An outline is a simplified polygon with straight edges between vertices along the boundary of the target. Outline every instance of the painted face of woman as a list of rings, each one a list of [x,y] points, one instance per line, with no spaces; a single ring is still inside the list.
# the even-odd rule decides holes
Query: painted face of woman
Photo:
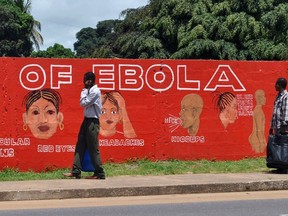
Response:
[[[100,123],[101,129],[108,131],[116,131],[116,126],[119,122],[121,118],[120,117],[120,113],[116,106],[108,100],[103,104],[100,119]]]
[[[23,114],[24,121],[25,121],[33,135],[37,138],[42,139],[47,139],[51,137],[56,131],[58,126],[62,120],[62,113],[57,113],[56,107],[52,103],[45,99],[41,98],[40,99],[33,103],[30,107],[27,112]]]

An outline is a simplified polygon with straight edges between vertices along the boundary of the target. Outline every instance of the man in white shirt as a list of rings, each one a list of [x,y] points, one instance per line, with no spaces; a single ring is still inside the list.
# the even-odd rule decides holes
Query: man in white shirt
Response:
[[[84,76],[84,87],[81,93],[80,100],[80,106],[84,107],[84,119],[81,125],[75,150],[73,166],[71,172],[62,174],[66,177],[70,177],[80,179],[81,177],[81,170],[82,168],[81,163],[83,160],[86,149],[87,149],[90,155],[91,161],[95,169],[93,175],[85,178],[90,179],[105,179],[105,173],[102,164],[100,155],[98,138],[99,130],[99,120],[101,112],[102,107],[101,100],[101,94],[100,90],[95,83],[95,74],[92,72],[87,72]]]

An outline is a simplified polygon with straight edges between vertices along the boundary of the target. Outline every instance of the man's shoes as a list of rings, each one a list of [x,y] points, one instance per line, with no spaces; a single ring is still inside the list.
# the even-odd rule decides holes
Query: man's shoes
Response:
[[[288,169],[279,168],[277,169],[269,171],[274,174],[288,174]]]
[[[88,176],[84,178],[86,179],[90,179],[103,180],[105,179],[105,176],[101,176],[91,175],[93,176]]]
[[[288,174],[288,169],[277,169],[278,173],[281,174]]]
[[[65,177],[72,178],[81,179],[81,174],[69,173],[63,173],[64,178]]]

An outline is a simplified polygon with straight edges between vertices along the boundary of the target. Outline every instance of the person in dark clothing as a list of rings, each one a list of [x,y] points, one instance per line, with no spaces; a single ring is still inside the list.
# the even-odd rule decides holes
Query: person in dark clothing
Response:
[[[270,134],[280,134],[284,135],[288,134],[288,93],[286,89],[287,84],[287,80],[284,78],[280,78],[276,80],[275,89],[278,93],[274,102],[274,107],[273,112],[270,129]]]
[[[100,155],[98,138],[99,130],[99,120],[101,112],[102,107],[101,100],[101,91],[95,83],[95,74],[92,72],[87,72],[84,76],[84,87],[81,93],[80,102],[80,106],[84,107],[84,119],[81,125],[76,146],[73,165],[71,172],[62,174],[66,177],[81,179],[81,171],[82,167],[81,164],[83,160],[86,149],[87,149],[90,155],[91,161],[95,169],[93,175],[85,178],[90,179],[105,179],[105,173],[102,164]]]
[[[272,114],[271,124],[269,132],[270,135],[288,135],[288,93],[286,89],[287,84],[287,80],[284,78],[278,78],[275,84],[275,89],[278,93],[275,99],[274,103],[273,116]],[[286,168],[280,167],[282,168],[277,168],[277,173],[281,173],[286,174],[288,173],[288,167]]]

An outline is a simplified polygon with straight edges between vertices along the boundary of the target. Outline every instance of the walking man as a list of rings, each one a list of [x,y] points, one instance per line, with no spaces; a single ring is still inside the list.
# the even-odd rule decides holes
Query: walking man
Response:
[[[84,87],[81,93],[80,102],[80,106],[84,107],[84,119],[81,125],[75,150],[73,166],[71,172],[62,174],[66,177],[81,179],[81,170],[82,168],[81,163],[83,160],[86,149],[87,149],[90,155],[91,161],[95,169],[93,175],[85,178],[90,179],[105,179],[105,173],[103,168],[101,159],[100,155],[98,138],[99,130],[99,120],[102,107],[101,100],[101,93],[99,88],[95,83],[95,74],[92,72],[87,72],[84,76]]]
[[[288,133],[288,93],[286,89],[287,84],[287,80],[284,78],[278,78],[275,85],[275,89],[278,93],[275,100],[273,112],[269,134],[272,135],[285,135],[285,137]],[[268,148],[267,153],[267,158],[268,158],[272,157],[272,155],[277,155],[277,161],[278,163],[280,159],[281,165],[273,166],[273,167],[277,168],[277,173],[287,174],[288,172],[288,167],[284,166],[285,162],[287,165],[287,152],[284,152],[288,149],[283,147],[285,147],[284,143],[280,143],[281,145],[278,146],[278,148]],[[278,142],[286,142],[287,138],[283,139],[278,139],[277,138]],[[282,152],[281,155],[278,151]],[[278,157],[281,156],[280,158]]]
[[[284,78],[278,78],[275,85],[275,89],[278,93],[274,102],[274,106],[270,130],[270,134],[279,134],[284,135],[288,134],[288,94],[286,88],[287,84],[287,80]]]

